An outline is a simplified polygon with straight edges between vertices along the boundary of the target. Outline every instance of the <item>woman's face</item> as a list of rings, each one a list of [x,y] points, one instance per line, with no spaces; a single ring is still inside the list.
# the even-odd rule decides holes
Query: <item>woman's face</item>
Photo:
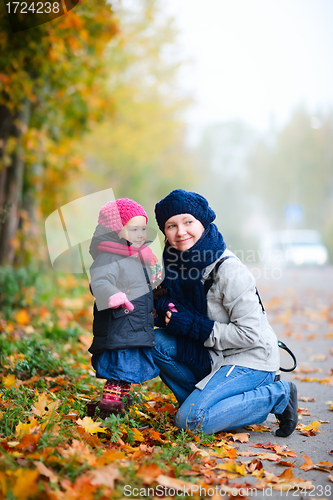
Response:
[[[135,216],[127,222],[127,224],[123,227],[119,233],[119,238],[124,238],[134,244],[131,246],[139,248],[145,241],[147,237],[146,228],[146,224],[147,224],[145,216]]]
[[[165,224],[165,230],[164,228],[165,235],[170,245],[180,251],[189,250],[200,238],[205,230],[201,222],[191,215],[189,214],[179,214],[169,218]]]

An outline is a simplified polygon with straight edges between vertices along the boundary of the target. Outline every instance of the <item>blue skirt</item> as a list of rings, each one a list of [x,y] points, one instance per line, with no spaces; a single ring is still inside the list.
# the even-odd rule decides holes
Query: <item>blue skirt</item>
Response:
[[[121,380],[127,382],[139,384],[158,376],[159,370],[154,363],[150,347],[117,350],[106,350],[98,354],[93,354],[91,361],[93,367],[96,372],[96,377],[109,380]]]

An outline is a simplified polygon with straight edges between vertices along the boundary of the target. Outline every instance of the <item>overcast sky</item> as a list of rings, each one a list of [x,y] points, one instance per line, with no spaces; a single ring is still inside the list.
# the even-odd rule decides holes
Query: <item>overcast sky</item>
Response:
[[[197,102],[188,113],[187,118],[194,130],[206,123],[237,118],[264,130],[273,116],[277,126],[283,124],[297,105],[304,104],[314,115],[318,109],[325,110],[329,107],[333,108],[333,0],[165,0],[168,10],[174,14],[180,33],[179,42],[183,55],[192,59],[192,64],[181,73],[181,86],[192,91]]]

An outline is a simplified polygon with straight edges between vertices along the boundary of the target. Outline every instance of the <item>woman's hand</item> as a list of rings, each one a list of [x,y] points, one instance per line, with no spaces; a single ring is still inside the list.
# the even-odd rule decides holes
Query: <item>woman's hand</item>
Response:
[[[168,305],[169,309],[170,310],[166,312],[165,317],[165,322],[167,326],[171,318],[172,312],[178,312],[178,311],[175,306],[176,305],[171,302]]]
[[[167,326],[171,318],[172,314],[172,312],[171,311],[167,311],[165,315],[165,322]]]
[[[172,334],[182,336],[188,335],[191,338],[204,343],[210,335],[214,326],[214,321],[209,319],[207,316],[196,313],[192,313],[184,308],[180,308],[180,312],[178,311],[172,314],[171,309],[165,313],[165,322],[168,329]]]

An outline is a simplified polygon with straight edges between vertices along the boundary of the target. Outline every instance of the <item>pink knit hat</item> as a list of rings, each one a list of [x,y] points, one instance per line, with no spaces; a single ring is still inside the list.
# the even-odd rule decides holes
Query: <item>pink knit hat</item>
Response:
[[[108,228],[118,233],[119,233],[129,220],[136,216],[144,216],[148,224],[148,217],[143,207],[134,201],[126,198],[122,198],[115,201],[110,201],[100,209],[98,220],[98,223],[103,225]]]

